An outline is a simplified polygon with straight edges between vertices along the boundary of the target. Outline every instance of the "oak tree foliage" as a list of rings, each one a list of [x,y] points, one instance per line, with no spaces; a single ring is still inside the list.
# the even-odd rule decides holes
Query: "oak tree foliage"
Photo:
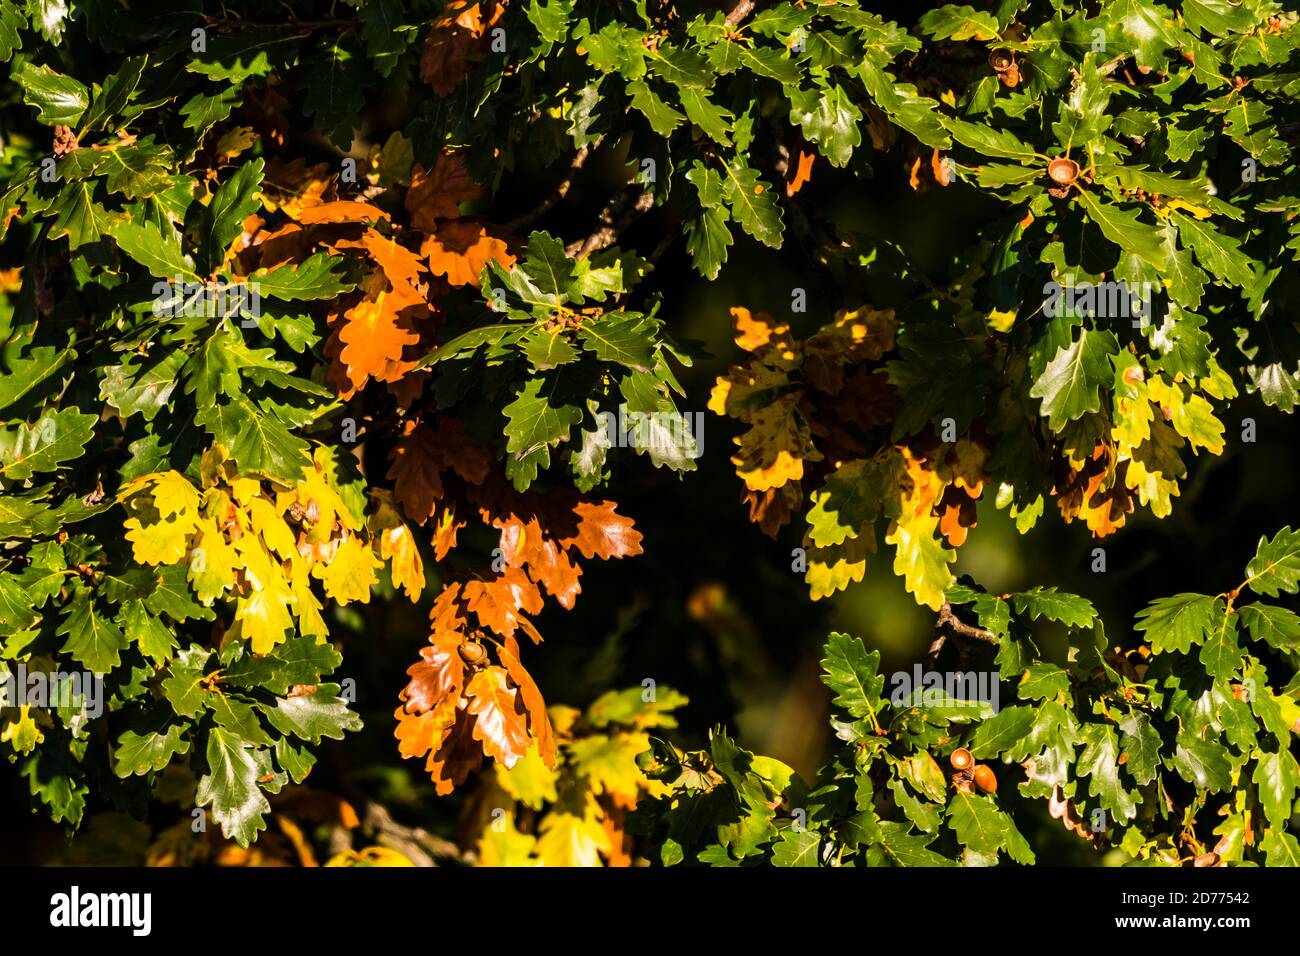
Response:
[[[1139,512],[1174,515],[1190,463],[1237,440],[1233,403],[1249,395],[1286,414],[1300,401],[1295,275],[1300,250],[1298,17],[1271,0],[995,0],[883,11],[855,0],[737,3],[580,0],[355,0],[264,4],[1,0],[0,355],[0,668],[99,675],[104,703],[0,707],[0,746],[45,814],[75,830],[95,805],[141,814],[152,800],[192,807],[246,852],[285,811],[356,826],[345,803],[293,798],[326,739],[346,741],[362,729],[342,663],[370,652],[331,631],[349,606],[377,601],[430,608],[426,643],[412,661],[383,660],[392,688],[391,747],[424,768],[430,796],[473,789],[473,858],[488,865],[924,865],[1038,861],[1018,822],[1045,809],[1077,839],[1143,864],[1300,864],[1292,818],[1300,777],[1290,738],[1300,723],[1299,531],[1266,527],[1253,560],[1217,594],[1154,595],[1128,633],[1052,583],[999,595],[952,571],[984,499],[1009,513],[1021,535],[1055,516],[1102,540]],[[667,469],[689,490],[700,451],[679,413],[702,408],[733,430],[736,495],[763,532],[801,534],[809,601],[825,599],[872,575],[896,575],[954,648],[987,658],[1002,680],[1004,707],[889,693],[869,636],[830,635],[822,661],[839,749],[814,780],[750,751],[719,726],[701,751],[674,742],[681,693],[613,686],[583,710],[550,699],[529,668],[548,651],[536,619],[550,605],[573,609],[591,563],[614,561],[630,576],[644,547],[634,501],[611,499],[614,470]],[[739,246],[786,250],[838,304],[809,334],[794,329],[785,303],[737,302],[728,316],[736,347],[709,394],[689,394],[680,379],[701,353],[660,306],[676,277],[656,267],[669,248],[713,281]],[[973,192],[992,210],[979,238],[936,275],[901,245],[853,230],[807,191],[821,176],[851,186],[883,174],[942,203]],[[625,170],[591,217],[547,217],[597,161]],[[195,862],[189,813],[151,847],[151,862]],[[1047,625],[1069,632],[1068,660],[1045,657],[1034,635]],[[337,862],[393,862],[375,847]],[[550,178],[523,182],[524,158]]]

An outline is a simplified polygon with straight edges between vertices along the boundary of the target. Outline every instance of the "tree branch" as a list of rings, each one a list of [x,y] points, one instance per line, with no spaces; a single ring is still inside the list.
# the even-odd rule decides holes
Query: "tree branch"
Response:
[[[533,223],[560,202],[567,194],[577,173],[582,169],[592,150],[590,145],[581,148],[576,154],[570,164],[565,176],[550,195],[531,210],[505,223],[503,228],[509,232],[514,232]]]
[[[451,842],[431,834],[419,827],[408,827],[395,821],[385,807],[373,801],[367,801],[364,806],[364,815],[361,822],[361,830],[371,836],[377,844],[400,852],[418,866],[437,866],[449,863],[463,863],[463,857],[458,848]]]
[[[726,17],[725,21],[728,25],[733,26],[737,25],[752,13],[756,5],[755,0],[739,0]]]
[[[647,190],[636,194],[637,184],[628,184],[621,193],[608,203],[597,218],[601,225],[584,239],[569,244],[566,248],[566,255],[581,257],[608,247],[616,242],[622,232],[633,222],[653,206],[654,194]],[[637,199],[628,206],[634,194]]]
[[[954,636],[998,647],[1000,642],[997,637],[990,632],[961,621],[953,611],[950,603],[945,602],[940,608],[935,626],[936,635],[927,652],[927,661],[932,665],[936,662],[949,636]],[[969,645],[963,643],[959,648],[963,668],[969,652]]]
[[[999,646],[999,639],[989,631],[965,623],[954,614],[950,603],[945,602],[940,608],[936,627],[945,629],[953,635],[977,641],[995,646]]]

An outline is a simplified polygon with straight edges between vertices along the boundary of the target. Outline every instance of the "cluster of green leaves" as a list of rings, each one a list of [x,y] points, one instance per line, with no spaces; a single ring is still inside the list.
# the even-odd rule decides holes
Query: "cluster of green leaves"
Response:
[[[313,373],[317,323],[295,303],[336,297],[354,286],[337,261],[320,255],[270,276],[249,276],[264,297],[255,314],[225,256],[247,216],[260,209],[264,163],[257,158],[232,168],[211,191],[199,182],[203,164],[194,160],[207,131],[242,99],[240,80],[193,56],[175,21],[176,38],[145,55],[120,57],[116,71],[86,83],[16,50],[33,45],[8,38],[3,54],[16,60],[12,77],[39,124],[74,129],[80,147],[51,158],[22,125],[10,130],[3,189],[4,225],[26,242],[25,281],[5,309],[6,365],[0,463],[1,538],[9,542],[2,574],[5,671],[83,671],[103,677],[103,713],[88,713],[85,699],[43,712],[8,706],[6,734],[25,778],[55,819],[78,825],[90,792],[120,808],[142,813],[159,771],[183,755],[195,769],[197,806],[208,805],[226,833],[246,844],[264,824],[265,794],[304,777],[315,759],[306,746],[360,725],[330,684],[320,684],[314,695],[286,696],[294,684],[316,684],[341,661],[330,645],[296,637],[272,655],[255,659],[237,642],[209,650],[215,611],[195,599],[185,565],[141,567],[122,538],[121,513],[109,511],[122,482],[167,469],[197,477],[201,454],[214,442],[227,448],[241,472],[292,487],[311,463],[305,431],[338,405]],[[41,59],[72,61],[62,38],[62,14],[32,21],[49,43],[39,45]],[[57,272],[50,258],[65,236],[73,261]],[[21,25],[22,14],[6,2],[4,22]],[[93,18],[95,4],[77,10]],[[111,718],[111,735],[97,729]]]
[[[586,492],[608,478],[607,452],[623,428],[626,443],[658,465],[680,471],[693,470],[699,452],[689,431],[679,436],[673,426],[682,421],[673,396],[685,395],[667,359],[689,367],[692,355],[673,344],[653,306],[648,314],[621,308],[619,304],[650,267],[636,255],[611,249],[578,259],[567,257],[562,241],[543,231],[530,235],[523,258],[507,270],[495,261],[484,267],[482,291],[487,309],[468,310],[420,367],[435,367],[435,396],[440,406],[458,408],[472,436],[488,441],[505,436],[505,472],[519,491],[525,490],[550,463],[553,449],[563,452],[575,485]],[[486,430],[504,419],[504,431],[490,434]],[[472,402],[477,394],[487,399],[481,406]]]
[[[88,794],[137,810],[163,766],[188,757],[202,803],[242,842],[256,834],[269,793],[308,770],[308,744],[356,725],[327,678],[339,657],[313,635],[293,636],[259,658],[237,640],[213,648],[214,611],[182,564],[140,565],[111,506],[124,483],[169,469],[202,484],[202,453],[220,444],[237,472],[278,493],[297,484],[350,410],[327,384],[326,312],[363,281],[353,258],[323,252],[245,278],[259,286],[260,310],[207,307],[243,282],[230,256],[250,216],[267,212],[270,159],[293,163],[312,132],[347,150],[360,123],[390,101],[410,106],[379,152],[377,235],[394,242],[428,230],[398,223],[401,190],[457,146],[492,191],[525,163],[562,167],[599,148],[643,170],[621,205],[644,187],[703,277],[716,277],[738,241],[780,247],[796,229],[835,289],[875,288],[897,314],[897,354],[883,365],[895,402],[858,455],[952,425],[988,450],[987,475],[1026,531],[1054,491],[1099,534],[1121,523],[1132,496],[1166,516],[1186,469],[1181,450],[1220,452],[1226,444],[1220,404],[1251,391],[1285,412],[1297,405],[1300,349],[1293,312],[1300,201],[1293,193],[1297,18],[1272,1],[1010,0],[932,8],[899,25],[853,2],[779,3],[727,12],[591,0],[476,4],[394,0],[298,3],[275,25],[255,3],[201,9],[83,0],[62,4],[0,0],[0,61],[9,64],[0,161],[0,242],[22,253],[21,283],[0,304],[5,379],[0,384],[0,661],[103,673],[113,734],[100,734],[83,707],[5,711],[3,732],[34,792],[58,818],[76,824]],[[1224,859],[1300,857],[1284,825],[1297,777],[1287,746],[1294,682],[1269,684],[1264,667],[1290,666],[1299,627],[1290,611],[1224,595],[1171,597],[1141,618],[1156,657],[1142,680],[1109,660],[1087,603],[1045,590],[1000,599],[963,584],[945,596],[998,638],[997,665],[1028,702],[992,715],[886,705],[862,645],[836,638],[827,657],[855,753],[812,790],[717,734],[709,755],[658,755],[685,783],[663,810],[662,860],[879,860],[964,846],[971,861],[1029,854],[993,797],[941,797],[933,760],[967,737],[978,756],[1034,765],[1023,796],[1053,795],[1107,811],[1133,857],[1167,861],[1212,795],[1234,788],[1221,835]],[[490,261],[472,295],[454,291],[413,408],[372,386],[354,399],[374,423],[368,475],[380,475],[403,418],[455,413],[476,445],[495,448],[516,490],[557,480],[589,491],[609,476],[605,415],[625,406],[633,444],[656,464],[689,471],[696,449],[665,430],[682,391],[668,360],[689,364],[654,308],[623,307],[649,265],[629,252],[566,255],[566,240],[536,231],[511,269]],[[943,171],[934,189],[978,195],[990,212],[982,243],[923,270],[901,249],[830,221],[822,185],[844,188],[887,169],[923,184],[925,167]],[[1045,285],[1149,282],[1156,293],[1148,322],[1070,311],[1039,320]],[[1262,547],[1246,586],[1265,597],[1295,589],[1292,533]],[[1042,615],[1076,630],[1076,661],[1042,663],[1027,622]],[[367,483],[329,451],[328,487],[361,519]],[[700,828],[677,810],[696,806],[727,818]],[[797,830],[770,806],[778,799],[808,812]],[[1075,181],[1049,178],[1049,162],[1069,158]],[[993,50],[1016,62],[1012,75],[992,69]],[[820,157],[806,184],[805,149]]]
[[[887,694],[877,652],[867,652],[860,639],[833,633],[826,644],[823,677],[842,716],[831,721],[842,748],[809,784],[776,761],[746,753],[719,730],[712,732],[709,750],[685,754],[658,738],[640,759],[648,774],[671,784],[673,791],[642,806],[638,826],[653,837],[659,862],[719,865],[991,865],[1002,859],[1032,864],[1036,853],[1019,828],[1044,807],[1084,841],[1115,849],[1131,865],[1178,865],[1212,852],[1219,862],[1294,866],[1300,859],[1294,828],[1300,770],[1290,748],[1300,714],[1300,615],[1278,604],[1243,600],[1247,591],[1266,598],[1300,591],[1300,532],[1288,528],[1261,541],[1240,588],[1221,596],[1182,594],[1153,601],[1136,622],[1150,645],[1128,655],[1111,650],[1093,605],[1079,597],[1044,588],[999,597],[962,583],[949,596],[998,642],[994,664],[1013,703],[994,710],[987,702],[953,698],[931,687]],[[996,794],[948,783],[941,765],[959,747],[977,760],[1001,763]],[[1069,635],[1069,658],[1057,664],[1042,660],[1031,635],[1036,621],[1062,626]]]
[[[116,5],[82,1],[60,9],[0,2],[0,59],[9,62],[0,185],[0,242],[21,253],[22,269],[0,299],[4,378],[0,388],[0,624],[5,625],[0,671],[86,671],[104,678],[104,712],[91,714],[86,701],[50,710],[6,706],[0,712],[5,749],[55,819],[76,827],[90,797],[141,815],[167,768],[188,765],[194,806],[207,806],[225,834],[246,846],[263,827],[268,795],[304,777],[315,759],[308,747],[361,725],[328,676],[340,665],[300,565],[293,580],[279,581],[284,546],[310,525],[317,503],[356,535],[370,509],[366,489],[393,490],[382,477],[403,414],[378,383],[346,401],[332,388],[329,331],[366,277],[361,258],[314,248],[281,266],[249,269],[239,259],[248,222],[275,216],[287,193],[282,171],[315,155],[279,129],[321,130],[340,147],[350,146],[359,113],[407,88],[419,53],[402,56],[439,13],[439,4],[381,1],[356,5],[356,19],[323,29],[329,6],[300,5],[282,27],[260,25],[256,5],[205,12],[147,4],[123,19]],[[454,290],[414,415],[455,414],[478,446],[497,449],[507,477],[522,491],[567,441],[565,483],[588,491],[609,476],[604,408],[625,405],[635,447],[679,471],[694,467],[691,448],[652,439],[681,390],[666,359],[690,360],[665,340],[660,318],[618,307],[649,264],[613,249],[576,260],[546,233],[535,233],[515,268],[484,271],[483,300]],[[451,143],[420,134],[420,124],[391,136],[374,199],[388,218],[366,229],[390,243],[413,233],[401,210],[413,163],[433,171]],[[312,547],[325,548],[326,598],[363,600],[374,579],[368,545],[350,550],[351,567],[332,555],[340,533],[322,525]],[[370,481],[341,444],[345,418],[360,419],[371,416]],[[163,540],[182,512],[186,521],[213,522],[221,560],[186,536]],[[198,488],[194,508],[169,501],[149,477],[172,472]],[[112,507],[127,488],[128,510],[152,554],[123,540],[123,512]],[[285,513],[281,500],[306,479],[318,482],[295,503],[307,524]],[[240,531],[261,543],[237,562],[225,548]],[[318,191],[340,179],[335,163],[314,176]],[[245,640],[256,632],[271,650],[256,654]],[[240,498],[232,532],[229,492]]]
[[[843,288],[892,285],[900,307],[900,356],[888,369],[903,402],[891,429],[893,441],[953,422],[962,434],[974,425],[993,437],[993,471],[1024,529],[1033,524],[1051,490],[1049,458],[1088,459],[1099,441],[1106,445],[1108,514],[1092,524],[1119,523],[1131,496],[1164,517],[1187,470],[1180,452],[1222,451],[1225,428],[1214,405],[1250,391],[1287,412],[1296,404],[1300,349],[1290,305],[1299,225],[1293,193],[1296,17],[1270,0],[1231,4],[1193,0],[1177,9],[1146,0],[1118,4],[1011,2],[930,8],[908,28],[852,3],[772,4],[729,24],[724,11],[683,12],[645,2],[609,7],[577,1],[507,7],[502,19],[508,49],[486,54],[456,95],[431,107],[430,125],[478,147],[479,159],[510,170],[525,154],[545,164],[601,142],[617,142],[634,166],[654,160],[653,201],[674,211],[697,269],[713,278],[725,261],[735,225],[757,241],[779,247],[788,223],[799,227]],[[955,255],[949,275],[923,271],[899,248],[853,233],[798,195],[778,200],[775,176],[790,175],[800,148],[815,150],[832,168],[813,172],[843,188],[878,171],[903,146],[925,166],[930,151],[952,181],[990,197],[987,241]],[[1048,282],[1075,289],[1104,281],[1149,290],[1148,318],[1067,309],[1040,319]],[[1078,180],[1061,190],[1047,172],[1057,157],[1077,163]],[[1014,60],[1016,82],[1008,83],[988,63],[993,50]],[[1153,403],[1174,413],[1152,418]]]

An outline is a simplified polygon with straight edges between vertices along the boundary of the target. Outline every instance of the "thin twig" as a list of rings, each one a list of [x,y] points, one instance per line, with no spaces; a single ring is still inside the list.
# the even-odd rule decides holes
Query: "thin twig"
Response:
[[[582,257],[603,249],[615,243],[623,231],[653,206],[654,196],[649,190],[636,193],[636,184],[629,184],[622,192],[607,204],[598,218],[600,226],[584,239],[569,244],[566,248],[566,254],[572,257]],[[629,208],[629,201],[634,194],[636,198]]]
[[[571,187],[576,174],[581,170],[590,154],[592,146],[584,146],[575,155],[568,168],[566,175],[551,194],[531,210],[506,223],[503,228],[508,232],[515,232],[533,223],[564,199]]]
[[[996,636],[990,632],[961,621],[953,612],[951,604],[945,602],[940,608],[936,627],[944,629],[957,636],[997,646],[999,642]]]
[[[461,862],[464,858],[454,843],[431,834],[419,827],[409,827],[395,821],[384,806],[369,800],[365,805],[362,828],[378,845],[399,851],[418,866],[436,866],[447,863]]]
[[[733,26],[738,24],[750,15],[756,6],[755,0],[740,0],[728,14],[725,21],[728,25]]]

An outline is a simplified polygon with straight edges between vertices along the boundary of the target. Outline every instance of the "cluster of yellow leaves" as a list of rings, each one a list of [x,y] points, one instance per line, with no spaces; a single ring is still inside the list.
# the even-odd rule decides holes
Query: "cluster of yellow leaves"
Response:
[[[715,385],[708,408],[750,426],[735,440],[740,450],[731,460],[743,482],[751,519],[773,535],[802,504],[806,487],[811,490],[805,538],[806,579],[816,600],[863,579],[867,554],[876,552],[876,523],[883,515],[888,521],[884,540],[895,547],[894,570],[920,603],[938,609],[953,578],[948,567],[960,545],[975,522],[975,502],[983,492],[985,451],[979,442],[965,438],[949,445],[930,440],[868,450],[855,435],[891,420],[898,398],[877,363],[894,347],[894,312],[867,307],[838,313],[833,321],[802,342],[793,336],[788,325],[733,307],[737,344],[752,355],[749,363],[732,367]]]
[[[746,424],[733,460],[752,519],[773,536],[808,499],[803,568],[814,600],[864,579],[867,555],[877,551],[876,521],[888,519],[884,541],[894,547],[893,569],[919,603],[938,609],[953,578],[949,566],[976,520],[976,505],[989,478],[985,468],[990,442],[979,427],[955,441],[942,443],[930,434],[899,444],[873,439],[866,433],[893,420],[898,399],[878,361],[894,347],[894,314],[866,308],[843,313],[806,340],[796,339],[788,324],[735,307],[736,342],[751,358],[717,380],[708,407]],[[1125,350],[1115,358],[1116,382],[1110,417],[1093,416],[1072,424],[1052,447],[1053,493],[1063,519],[1082,521],[1096,537],[1108,535],[1123,525],[1136,499],[1160,518],[1169,514],[1186,470],[1179,453],[1184,447],[1219,455],[1224,447],[1224,429],[1211,401],[1235,398],[1233,383],[1213,359],[1198,381],[1144,369],[1136,355]],[[1011,511],[1022,531],[1042,513],[1043,499]],[[1014,489],[999,488],[998,505],[1006,503]],[[974,307],[959,296],[955,301],[973,316]]]
[[[1082,520],[1095,537],[1105,537],[1124,525],[1127,514],[1134,511],[1133,496],[1157,517],[1166,517],[1172,512],[1172,499],[1180,494],[1178,482],[1187,475],[1180,451],[1189,445],[1195,455],[1204,450],[1216,456],[1224,451],[1224,428],[1207,396],[1223,401],[1235,397],[1237,391],[1228,376],[1212,359],[1208,374],[1195,383],[1178,376],[1171,380],[1159,372],[1146,372],[1136,357],[1125,351],[1116,359],[1118,364],[1110,433],[1082,449],[1063,448],[1067,474],[1053,488],[1065,521]],[[1094,439],[1089,433],[1080,445]]]
[[[747,308],[732,308],[738,345],[753,355],[748,364],[733,367],[714,385],[708,407],[715,413],[737,418],[750,428],[735,440],[740,451],[731,459],[748,490],[747,500],[754,501],[756,495],[785,498],[783,513],[788,517],[790,494],[771,494],[804,477],[805,463],[822,461],[826,456],[814,442],[814,437],[834,442],[839,438],[825,422],[836,420],[833,412],[848,416],[847,421],[884,420],[892,396],[882,375],[871,382],[864,375],[850,380],[844,368],[880,358],[894,346],[894,311],[865,308],[852,312],[840,311],[834,321],[803,342],[794,339],[787,324],[778,324],[764,312],[753,316]]]
[[[558,744],[556,760],[548,764],[534,747],[510,769],[497,763],[494,774],[486,777],[466,813],[466,842],[475,847],[479,866],[631,866],[633,845],[624,830],[625,819],[644,795],[664,795],[668,786],[645,777],[635,759],[650,747],[649,730],[676,726],[671,711],[687,702],[683,696],[668,688],[650,686],[606,693],[583,712],[560,705],[549,710]]]
[[[382,557],[394,560],[393,580],[414,598],[423,584],[423,570],[409,530],[382,497],[371,521],[371,539],[364,536],[361,518],[348,507],[330,479],[334,471],[333,451],[318,446],[301,479],[290,489],[238,474],[222,447],[216,445],[202,456],[199,486],[175,470],[145,475],[124,484],[119,496],[129,515],[124,525],[137,562],[148,565],[187,565],[187,578],[197,599],[209,607],[219,598],[234,600],[234,625],[227,633],[227,639],[248,639],[255,654],[269,653],[295,625],[301,633],[324,641],[327,631],[311,581],[319,581],[326,597],[342,605],[355,601],[367,603]]]

